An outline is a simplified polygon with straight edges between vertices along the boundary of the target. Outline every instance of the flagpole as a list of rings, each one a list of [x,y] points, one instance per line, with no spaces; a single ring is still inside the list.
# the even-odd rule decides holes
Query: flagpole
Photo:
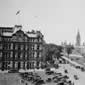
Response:
[[[21,24],[20,19],[20,12],[22,11],[18,10],[16,13],[16,24],[19,25]]]

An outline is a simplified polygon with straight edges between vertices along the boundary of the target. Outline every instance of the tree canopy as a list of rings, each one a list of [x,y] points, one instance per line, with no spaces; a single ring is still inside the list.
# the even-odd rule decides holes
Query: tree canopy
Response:
[[[43,55],[44,61],[48,62],[46,61],[50,62],[53,62],[54,57],[55,58],[59,59],[61,56],[61,54],[63,47],[58,45],[52,44],[45,44],[44,47],[44,51],[43,49],[44,53],[43,51],[44,54]]]

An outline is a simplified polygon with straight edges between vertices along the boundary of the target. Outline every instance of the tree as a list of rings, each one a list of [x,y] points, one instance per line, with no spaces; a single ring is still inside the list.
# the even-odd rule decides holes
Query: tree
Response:
[[[55,60],[55,58],[59,59],[62,55],[61,52],[62,54],[62,48],[63,50],[62,46],[60,46],[53,44],[45,44],[43,47],[43,54],[42,61],[43,59],[46,64],[47,62],[51,64],[53,64]]]
[[[69,58],[69,54],[71,54],[73,49],[74,49],[73,45],[67,45],[66,48],[66,50]]]
[[[57,48],[58,52],[56,53],[57,59],[61,58],[62,54],[63,48],[62,46],[57,46]]]

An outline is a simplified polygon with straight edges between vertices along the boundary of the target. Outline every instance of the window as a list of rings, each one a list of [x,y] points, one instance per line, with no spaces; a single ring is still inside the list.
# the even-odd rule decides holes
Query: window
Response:
[[[12,41],[17,41],[17,40],[16,36],[13,36]]]
[[[25,69],[27,69],[27,62],[25,62]]]
[[[21,67],[23,70],[23,62],[21,62]]]
[[[9,41],[10,41],[10,38],[6,39]]]
[[[23,59],[23,53],[21,53],[20,56],[21,59]]]
[[[39,57],[41,57],[41,51],[39,54]]]
[[[11,51],[13,48],[13,43],[11,43]]]
[[[34,57],[37,57],[37,52],[35,50],[34,54]]]
[[[37,58],[39,58],[39,52],[37,52]]]
[[[8,50],[10,50],[11,45],[12,44],[8,43]]]
[[[32,50],[34,50],[34,45],[32,45]]]
[[[21,46],[21,50],[23,50],[24,46],[22,44]]]
[[[17,59],[18,55],[17,51],[15,54],[15,58]]]
[[[27,59],[27,51],[25,54],[25,59]]]
[[[16,43],[15,45],[15,50],[19,49],[18,48],[18,45]]]
[[[41,42],[41,38],[39,38],[39,42]]]
[[[37,48],[37,44],[34,45],[34,50],[38,49]]]
[[[0,37],[0,42],[1,40],[1,35]]]
[[[40,50],[42,50],[42,45],[40,45]]]
[[[2,49],[2,43],[0,43],[0,49]]]
[[[30,65],[31,69],[35,68],[34,67],[34,62],[31,62]]]
[[[10,57],[10,52],[8,52],[7,54],[7,58],[9,61]]]
[[[38,44],[37,47],[38,51],[40,47]]]
[[[26,43],[25,48],[26,51],[28,49],[28,45]]]
[[[15,68],[18,68],[18,62],[15,62]]]
[[[29,69],[29,62],[27,62],[27,69]]]
[[[32,60],[34,57],[34,51],[32,54]]]
[[[2,52],[0,50],[0,57],[2,57]]]
[[[12,60],[11,62],[10,60],[10,68],[12,68],[13,64]]]
[[[20,44],[18,44],[17,48],[18,46],[18,50],[20,50],[21,46],[20,48]]]
[[[27,42],[27,37],[25,37],[25,42]]]
[[[37,39],[34,39],[34,42],[37,42]]]
[[[10,57],[13,57],[13,52],[11,52],[10,55]]]

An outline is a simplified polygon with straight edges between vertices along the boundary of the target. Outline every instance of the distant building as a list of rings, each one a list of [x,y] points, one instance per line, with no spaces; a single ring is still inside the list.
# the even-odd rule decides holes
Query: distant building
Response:
[[[76,37],[76,46],[80,46],[81,44],[81,39],[79,29]]]
[[[29,69],[40,68],[41,66],[42,49],[43,45],[42,47],[43,43],[43,36],[41,32],[39,31],[35,31],[37,32],[33,31],[29,32],[30,31],[26,32],[22,31],[22,26],[20,25],[16,25],[13,27],[0,27],[0,69],[5,70],[16,69],[20,70],[21,69],[27,70]]]
[[[81,38],[79,30],[78,30],[76,38],[76,42],[74,46],[74,49],[72,53],[75,54],[80,55],[81,53],[82,46],[81,45]]]
[[[79,30],[78,30],[76,38],[76,43],[74,47],[76,49],[73,50],[73,54],[75,54],[80,55],[85,54],[85,43],[81,44],[81,38]]]

